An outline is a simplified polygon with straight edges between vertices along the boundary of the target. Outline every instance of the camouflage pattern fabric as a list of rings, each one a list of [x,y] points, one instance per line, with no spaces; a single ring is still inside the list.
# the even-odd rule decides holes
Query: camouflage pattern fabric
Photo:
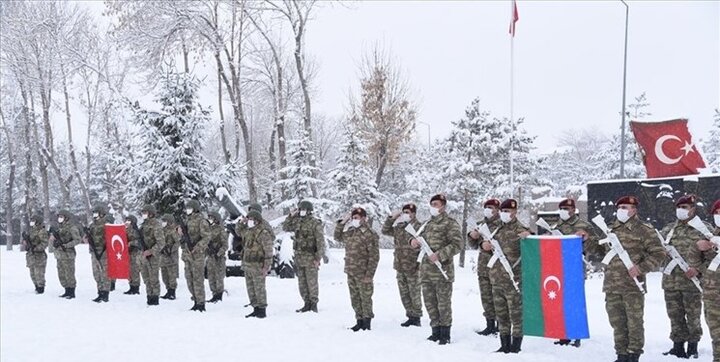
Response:
[[[452,326],[452,303],[451,305],[453,287],[453,283],[443,280],[430,280],[422,280],[422,294],[430,321],[430,327]]]
[[[206,261],[207,269],[208,281],[212,295],[223,293],[224,289],[224,280],[226,276],[226,252],[228,249],[227,235],[222,225],[217,224],[209,225],[210,241],[209,240],[208,256]]]
[[[351,302],[352,307],[355,313],[355,319],[361,319],[374,318],[372,297],[374,292],[374,286],[373,282],[364,282],[362,277],[355,277],[348,274],[347,278]]]
[[[394,247],[394,256],[393,267],[396,271],[396,278],[402,304],[405,309],[407,318],[422,316],[422,306],[421,285],[419,275],[419,265],[417,261],[419,250],[411,247],[410,242],[413,237],[405,229],[409,222],[417,231],[422,224],[415,218],[407,222],[403,222],[395,224],[395,219],[389,216],[384,223],[381,232],[385,235],[393,237]]]
[[[250,303],[251,306],[257,308],[267,308],[266,280],[266,275],[263,271],[262,267],[259,267],[257,263],[253,265],[246,265],[243,262],[243,269],[245,273],[245,277],[247,292]]]
[[[397,272],[396,277],[398,288],[400,293],[401,301],[406,312],[406,316],[409,318],[415,317],[419,318],[423,316],[422,309],[422,292],[420,276],[418,272],[412,273],[405,273]]]
[[[66,221],[58,226],[58,230],[63,243],[60,247],[55,248],[54,253],[57,263],[57,270],[60,283],[63,288],[76,288],[75,265],[75,261],[76,255],[75,246],[81,243],[80,235],[76,227],[70,224],[69,221]]]
[[[347,275],[351,302],[357,319],[374,318],[372,307],[372,297],[374,290],[373,280],[379,261],[379,235],[366,224],[362,224],[357,228],[350,227],[346,230],[343,222],[338,222],[335,227],[334,238],[345,245],[344,271]]]
[[[143,223],[142,228],[142,232],[146,246],[151,254],[147,257],[141,257],[141,274],[146,287],[146,292],[147,296],[159,296],[160,290],[159,272],[161,252],[165,245],[165,233],[159,220],[154,217],[148,217]]]
[[[298,281],[298,286],[301,297],[306,305],[317,304],[319,299],[318,268],[315,264],[322,260],[325,254],[325,245],[323,227],[322,221],[312,216],[309,212],[306,216],[299,216],[299,214],[291,215],[283,222],[282,227],[285,232],[294,232],[294,244],[293,242],[295,270]]]
[[[508,288],[501,285],[502,286],[493,286],[493,305],[500,335],[511,335],[515,337],[520,337],[523,335],[522,324],[522,296],[512,286]],[[522,286],[520,285],[521,291]]]
[[[263,222],[252,228],[244,228],[242,236],[243,242],[243,258],[242,267],[245,273],[246,286],[250,304],[254,307],[263,308],[267,307],[267,300],[265,283],[266,275],[265,271],[269,270],[272,264],[273,250],[274,234],[269,226],[265,226]]]
[[[295,268],[296,276],[298,280],[298,286],[301,297],[306,305],[315,305],[319,302],[319,298],[318,267],[314,265],[310,266],[300,266],[296,265]]]
[[[177,232],[177,225],[173,223],[169,223],[164,227],[165,239],[165,246],[161,255],[160,261],[161,269],[161,275],[163,283],[167,289],[171,289],[175,290],[177,287],[177,280],[179,276],[179,250],[180,238]]]
[[[464,242],[459,224],[444,212],[438,215],[433,217],[427,222],[422,234],[430,247],[438,257],[446,274],[449,282],[454,282],[454,256],[458,254],[464,247]],[[423,283],[433,281],[446,281],[440,271],[434,263],[430,262],[426,255],[420,265],[420,270],[421,278]]]
[[[209,242],[208,222],[197,211],[188,216],[186,223],[189,237],[194,245],[191,252],[186,244],[181,244],[183,252],[182,259],[185,263],[184,272],[188,288],[193,298],[196,303],[204,303],[205,299],[205,288],[204,279],[205,257],[207,246]]]
[[[715,258],[718,253],[717,247],[701,253],[702,261],[702,265],[700,271],[703,275],[702,281],[703,293],[703,299],[705,310],[705,319],[709,329],[712,341],[713,355],[713,362],[720,362],[720,269],[713,271],[707,269],[711,261]],[[714,235],[720,235],[720,227],[714,229]]]
[[[587,237],[583,242],[583,253],[587,256],[593,255],[601,252],[598,242],[601,239],[596,229],[589,223],[583,220],[577,215],[573,215],[569,220],[560,220],[556,226],[556,229],[564,235],[573,235],[578,232],[583,232],[587,233]]]
[[[129,273],[129,285],[132,287],[139,287],[141,282],[141,275],[140,277],[142,255],[141,248],[139,241],[139,233],[132,227],[126,227],[126,233],[128,241],[130,262]]]
[[[44,287],[46,282],[45,276],[47,261],[47,254],[45,251],[48,245],[48,233],[42,225],[36,225],[30,229],[28,233],[29,240],[28,241],[26,257],[26,264],[29,269],[32,282],[37,287]]]
[[[483,316],[489,319],[496,319],[494,308],[494,301],[492,289],[492,285],[490,281],[488,263],[492,256],[492,252],[483,250],[479,245],[483,242],[482,237],[475,239],[470,238],[468,234],[468,244],[473,249],[478,249],[478,259],[476,268],[477,270],[479,290],[480,290],[481,303],[484,311]],[[480,226],[486,224],[491,232],[500,227],[501,223],[499,216],[489,219],[485,218],[476,225]]]
[[[110,291],[110,281],[107,275],[107,264],[105,240],[105,217],[94,220],[89,227],[90,235],[91,233],[93,239],[92,241],[95,253],[93,253],[91,247],[91,262],[94,280],[96,281],[97,291]],[[92,242],[88,240],[89,243]]]
[[[644,323],[643,318],[645,299],[643,294],[638,292],[626,293],[606,292],[605,301],[606,311],[608,315],[610,324],[613,329],[614,343],[615,350],[617,355],[638,354],[642,354],[644,345]]]

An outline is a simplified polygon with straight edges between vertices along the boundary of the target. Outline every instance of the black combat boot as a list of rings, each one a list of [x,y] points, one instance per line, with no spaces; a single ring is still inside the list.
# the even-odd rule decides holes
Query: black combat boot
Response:
[[[148,294],[147,299],[147,304],[148,306],[152,306],[153,305],[152,296],[149,296]]]
[[[518,353],[521,351],[521,347],[523,338],[522,336],[520,337],[512,337],[511,346],[510,344],[509,352],[512,353]]]
[[[494,352],[499,353],[510,353],[511,337],[510,335],[500,335],[500,337],[501,347],[497,350]]]
[[[409,317],[408,320],[400,324],[402,327],[417,326],[421,326],[421,322],[419,317]]]
[[[684,342],[674,342],[673,345],[672,349],[668,351],[663,353],[663,355],[673,355],[679,358],[688,358],[688,354],[687,354],[685,349]]]
[[[354,332],[356,332],[364,328],[364,319],[357,319],[355,325],[349,328]]]
[[[70,291],[69,293],[69,288],[64,288],[65,290],[63,294],[58,297],[65,298],[69,295]]]
[[[440,331],[439,327],[431,327],[432,332],[430,336],[426,338],[428,339],[427,340],[434,342],[437,342],[440,338]]]
[[[203,312],[207,311],[206,310],[205,305],[204,303],[201,303],[197,304],[197,306],[196,311]]]
[[[104,302],[109,302],[109,291],[105,291],[101,292],[101,301]]]
[[[101,302],[102,298],[102,292],[100,291],[98,291],[98,296],[94,299],[92,301],[97,303]]]
[[[197,311],[198,305],[199,304],[195,303],[194,304],[190,310],[191,311]]]
[[[160,298],[165,299],[169,299],[170,291],[170,289],[167,289],[165,294],[161,296],[160,297]]]
[[[687,353],[687,358],[692,358],[697,359],[699,356],[698,349],[697,351],[698,342],[688,342]]]
[[[496,320],[495,320],[491,318],[486,318],[486,327],[484,330],[478,331],[476,333],[483,336],[487,336],[492,335],[497,333],[497,325]]]
[[[215,303],[220,300],[221,300],[221,296],[219,300],[218,295],[217,293],[214,293],[211,299],[206,301],[206,302],[211,303]]]
[[[252,312],[244,317],[246,318],[255,317],[257,317],[259,310],[259,308],[257,307],[253,307],[253,312]]]
[[[175,289],[168,289],[164,295],[159,298],[163,298],[161,299],[175,300],[176,298],[175,293]]]
[[[67,293],[66,299],[74,299],[75,297],[75,288],[67,288],[68,292]]]
[[[439,340],[439,344],[441,345],[445,345],[450,343],[451,342],[450,331],[451,327],[449,326],[443,326],[445,327],[440,327],[441,329],[441,337]]]
[[[128,291],[124,292],[124,294],[129,295],[140,295],[139,286],[130,286],[130,288]]]
[[[571,340],[567,339],[561,339],[556,341],[555,340],[554,344],[557,345],[565,346],[570,344],[571,342]]]
[[[310,311],[315,312],[313,313],[318,313],[318,310],[317,303],[311,303],[310,307]]]
[[[36,287],[36,294],[43,294],[44,292],[44,287]]]
[[[367,318],[363,319],[363,325],[362,329],[365,330],[371,330],[371,322],[372,318]]]
[[[629,353],[627,358],[627,362],[639,362],[639,358],[640,356],[639,354],[631,353]]]
[[[115,289],[115,280],[112,280],[110,283],[110,291],[114,291]]]
[[[628,355],[619,354],[618,356],[617,354],[617,359],[613,362],[628,362]]]
[[[311,303],[305,302],[303,306],[295,311],[298,313],[303,313],[307,312],[311,310]]]
[[[260,318],[261,319],[266,318],[266,307],[261,307],[263,308],[258,308],[258,309],[257,313],[256,318]]]
[[[576,339],[570,344],[573,346],[577,348],[579,348],[581,345],[581,341],[580,339]]]

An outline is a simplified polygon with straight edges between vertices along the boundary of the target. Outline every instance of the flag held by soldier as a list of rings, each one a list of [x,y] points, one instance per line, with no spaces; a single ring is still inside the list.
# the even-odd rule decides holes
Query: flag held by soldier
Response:
[[[107,269],[108,277],[112,279],[128,279],[130,272],[130,261],[129,250],[127,240],[126,229],[124,224],[115,225],[111,224],[105,224],[105,237],[107,254]]]

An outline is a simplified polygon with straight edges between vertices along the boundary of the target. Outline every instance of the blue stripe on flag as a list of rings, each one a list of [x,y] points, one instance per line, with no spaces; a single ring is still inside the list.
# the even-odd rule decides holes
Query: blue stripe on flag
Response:
[[[563,297],[563,304],[565,319],[567,339],[585,339],[589,338],[589,334],[586,305],[586,300],[584,287],[585,281],[585,268],[582,258],[582,239],[579,235],[573,238],[562,238],[562,245],[563,273],[564,276],[563,287],[564,292]]]

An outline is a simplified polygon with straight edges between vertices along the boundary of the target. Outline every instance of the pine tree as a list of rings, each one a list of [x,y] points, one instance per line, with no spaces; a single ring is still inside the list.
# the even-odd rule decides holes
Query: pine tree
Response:
[[[708,137],[704,140],[702,149],[704,154],[707,170],[713,173],[720,173],[720,109],[715,109],[714,120]]]
[[[312,188],[320,185],[323,181],[314,176],[319,174],[321,170],[317,167],[313,166],[315,158],[315,152],[314,145],[306,130],[300,129],[300,135],[297,139],[288,141],[289,155],[288,165],[280,170],[280,174],[287,176],[277,181],[275,185],[286,192],[280,193],[287,195],[279,202],[278,207],[287,209],[296,207],[299,202],[303,200],[308,200],[312,202],[317,206],[321,206],[325,203],[319,199],[313,198]]]

